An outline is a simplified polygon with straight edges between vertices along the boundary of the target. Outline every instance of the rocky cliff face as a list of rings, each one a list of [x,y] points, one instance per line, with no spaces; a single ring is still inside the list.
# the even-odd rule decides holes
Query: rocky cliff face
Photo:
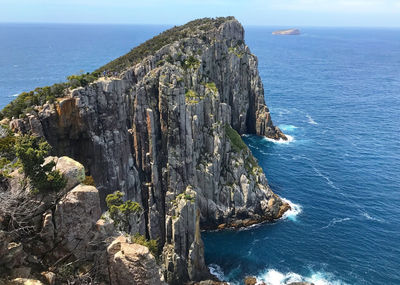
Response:
[[[12,128],[23,132],[31,131],[46,138],[53,147],[57,155],[68,155],[83,163],[93,177],[103,202],[106,195],[118,190],[125,192],[127,198],[139,202],[145,210],[142,222],[146,225],[143,234],[152,239],[158,239],[163,248],[163,261],[166,279],[170,283],[181,284],[188,280],[202,280],[209,276],[203,260],[203,246],[200,236],[200,228],[210,228],[248,225],[253,223],[279,218],[289,206],[269,189],[265,175],[250,151],[241,139],[240,134],[250,133],[285,140],[284,134],[272,123],[269,111],[265,103],[263,86],[257,70],[257,59],[245,44],[243,27],[233,17],[216,21],[210,20],[204,25],[183,27],[183,34],[174,42],[166,45],[138,63],[125,69],[115,77],[102,78],[87,86],[68,91],[67,96],[53,105],[47,104],[38,108],[38,113],[11,122]]]

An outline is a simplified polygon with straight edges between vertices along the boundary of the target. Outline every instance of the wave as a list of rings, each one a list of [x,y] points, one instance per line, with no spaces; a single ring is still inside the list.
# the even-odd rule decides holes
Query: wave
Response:
[[[308,122],[309,124],[318,125],[318,123],[308,114],[306,114],[307,119],[308,117]]]
[[[272,142],[278,144],[288,144],[295,141],[293,136],[287,135],[286,134],[287,140],[283,140],[282,138],[278,140],[276,140],[269,138],[265,137],[264,139],[270,142]]]
[[[351,220],[351,218],[347,217],[345,218],[335,218],[331,220],[327,226],[322,227],[322,229],[325,229],[335,225],[336,223],[340,223],[345,222]]]
[[[295,282],[308,282],[312,283],[316,285],[344,285],[347,284],[339,280],[332,274],[324,272],[311,272],[310,276],[303,276],[299,274],[293,272],[283,273],[278,271],[274,269],[268,269],[267,271],[257,278],[257,284],[261,284],[272,285],[282,285],[289,284]]]
[[[293,125],[282,124],[278,126],[282,131],[289,132],[293,131],[298,128],[299,127],[297,127]]]
[[[208,268],[209,268],[211,274],[218,278],[220,280],[226,280],[226,278],[222,269],[219,265],[215,264],[209,264]]]
[[[302,212],[302,208],[301,205],[297,204],[294,203],[287,199],[283,198],[281,199],[286,202],[290,205],[291,209],[285,212],[283,216],[282,215],[282,219],[288,219],[292,221],[296,221],[297,220],[297,216]]]
[[[18,97],[20,93],[18,93],[10,95],[10,97]]]

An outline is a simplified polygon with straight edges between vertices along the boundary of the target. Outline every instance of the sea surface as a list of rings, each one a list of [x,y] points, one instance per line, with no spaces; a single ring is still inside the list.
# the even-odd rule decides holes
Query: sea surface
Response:
[[[252,52],[258,56],[260,74],[264,83],[266,100],[272,114],[273,121],[291,138],[290,142],[274,142],[255,136],[244,136],[245,140],[265,172],[272,189],[291,203],[293,210],[275,223],[256,226],[245,230],[203,233],[206,262],[215,274],[234,284],[240,284],[245,276],[252,275],[269,285],[278,285],[298,281],[310,281],[317,285],[326,284],[400,284],[400,29],[302,28],[301,36],[272,36],[271,32],[276,28],[246,27],[246,41]],[[127,52],[133,47],[165,29],[161,26],[127,26],[24,24],[0,24],[0,107],[4,107],[18,93],[65,80],[67,75],[90,71]]]

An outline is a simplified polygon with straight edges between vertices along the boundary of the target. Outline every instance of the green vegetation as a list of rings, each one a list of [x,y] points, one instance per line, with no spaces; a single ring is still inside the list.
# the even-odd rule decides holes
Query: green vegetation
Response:
[[[215,83],[213,82],[208,82],[210,83],[206,83],[205,86],[207,88],[211,90],[212,92],[216,94],[217,92],[218,94],[218,90]]]
[[[84,74],[67,76],[68,82],[55,84],[51,86],[41,87],[37,88],[33,91],[21,93],[18,97],[7,105],[0,113],[0,119],[7,117],[11,119],[13,117],[18,118],[29,112],[33,112],[34,111],[33,107],[42,105],[48,102],[53,103],[57,98],[64,97],[65,93],[64,91],[68,88],[72,88],[83,87],[94,81],[98,78],[98,75],[88,73]]]
[[[64,96],[64,90],[68,87],[68,83],[63,83],[59,84],[53,84],[55,85],[40,88],[36,88],[34,91],[26,92],[21,93],[18,97],[7,105],[0,113],[0,119],[5,118],[3,117],[11,118],[13,117],[18,118],[22,115],[30,111],[33,111],[32,107],[45,104],[48,100],[51,103],[55,101],[56,98]]]
[[[49,144],[44,139],[28,135],[18,136],[16,140],[15,152],[21,164],[25,175],[30,181],[34,191],[43,192],[54,191],[58,191],[65,187],[66,183],[66,180],[58,170],[54,170],[55,162],[51,161],[45,164],[45,158],[48,154],[51,148]]]
[[[25,176],[29,180],[34,192],[39,192],[58,191],[65,187],[66,181],[59,171],[54,169],[55,165],[54,161],[45,164],[45,158],[48,154],[51,148],[49,144],[44,139],[29,135],[16,136],[8,129],[6,135],[0,138],[0,177],[7,177],[12,170],[21,165]],[[15,162],[16,157],[18,160]]]
[[[2,178],[7,177],[10,171],[12,171],[13,167],[11,163],[11,161],[15,159],[16,156],[15,151],[15,144],[16,138],[12,132],[11,130],[4,128],[0,125],[0,133],[2,134],[0,138],[0,180],[1,182]]]
[[[239,46],[234,46],[236,47],[229,47],[228,51],[230,52],[228,53],[233,53],[239,58],[241,58],[244,54],[244,52],[240,50]]]
[[[147,240],[144,236],[139,234],[140,233],[136,233],[135,235],[131,237],[131,242],[139,244],[145,246],[149,248],[149,250],[156,259],[158,258],[160,253],[159,252],[158,244],[157,240],[152,240],[154,239]]]
[[[126,232],[130,232],[132,226],[130,223],[130,218],[131,214],[139,214],[143,211],[139,203],[129,200],[125,202],[123,200],[124,193],[117,191],[115,193],[107,195],[106,202],[108,209],[110,217],[118,228]]]
[[[179,200],[183,199],[187,201],[191,201],[189,202],[193,203],[195,202],[195,198],[194,196],[190,194],[185,191],[185,192],[182,193],[177,195],[175,199],[171,201],[172,204],[177,205]]]
[[[99,77],[99,74],[95,73],[91,74],[92,73],[85,73],[87,74],[73,75],[67,77],[69,87],[73,89],[79,87],[84,87],[93,82]]]
[[[210,30],[215,27],[218,28],[222,23],[235,18],[231,17],[221,17],[215,19],[209,18],[205,18],[192,21],[184,25],[175,27],[165,31],[131,50],[130,52],[99,68],[94,72],[100,73],[104,71],[119,72],[134,64],[138,63],[144,58],[154,53],[164,46],[172,43],[188,36],[199,30],[205,31]]]
[[[186,70],[189,69],[197,69],[200,65],[200,61],[198,60],[193,56],[190,56],[187,58],[181,63],[183,68]]]
[[[204,99],[204,96],[200,96],[196,91],[190,89],[186,91],[185,95],[185,99],[186,103],[191,104],[195,104],[200,102],[200,100]]]
[[[245,149],[247,149],[247,146],[243,141],[241,137],[237,132],[237,131],[232,128],[229,124],[226,124],[225,127],[226,134],[228,137],[230,139],[232,148],[235,152],[239,152]]]

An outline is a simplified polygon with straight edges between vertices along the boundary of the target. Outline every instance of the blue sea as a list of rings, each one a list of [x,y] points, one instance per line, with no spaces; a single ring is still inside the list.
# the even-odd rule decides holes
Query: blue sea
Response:
[[[400,284],[400,29],[302,28],[301,36],[272,36],[270,27],[246,27],[246,42],[259,60],[259,69],[265,88],[266,99],[274,122],[292,139],[287,143],[279,143],[255,136],[244,136],[245,140],[264,170],[273,190],[292,204],[292,211],[276,222],[238,231],[222,231],[203,233],[206,262],[215,274],[234,284],[241,284],[245,276],[252,275],[269,285],[277,285],[298,281],[310,281],[317,285],[326,284]],[[165,29],[161,26],[127,26],[24,24],[0,24],[0,107],[4,107],[18,93],[65,80],[66,75],[90,71],[127,52],[133,47]]]

